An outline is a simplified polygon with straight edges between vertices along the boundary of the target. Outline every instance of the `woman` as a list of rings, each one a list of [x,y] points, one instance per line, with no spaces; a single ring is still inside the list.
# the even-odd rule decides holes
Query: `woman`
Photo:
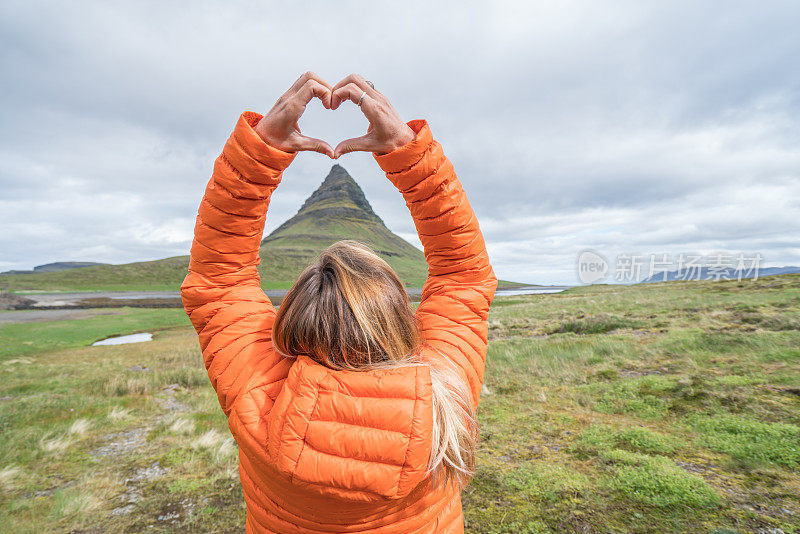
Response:
[[[188,274],[181,288],[183,303],[198,333],[205,364],[239,448],[240,476],[247,507],[246,532],[310,533],[329,532],[414,533],[463,531],[460,491],[473,473],[476,430],[474,415],[482,385],[487,338],[487,315],[497,284],[476,219],[452,167],[424,120],[403,122],[386,98],[361,76],[351,75],[333,87],[312,72],[299,78],[265,116],[245,111],[217,160],[199,210]],[[313,150],[334,157],[357,150],[372,151],[378,164],[401,193],[409,207],[425,251],[429,272],[417,313],[413,315],[403,286],[388,264],[364,246],[351,242],[335,243],[299,276],[277,313],[262,291],[257,270],[261,237],[270,196],[298,151]],[[326,142],[301,135],[296,122],[314,96],[328,109],[335,109],[346,99],[358,104],[370,123],[367,135],[340,143],[334,151]]]

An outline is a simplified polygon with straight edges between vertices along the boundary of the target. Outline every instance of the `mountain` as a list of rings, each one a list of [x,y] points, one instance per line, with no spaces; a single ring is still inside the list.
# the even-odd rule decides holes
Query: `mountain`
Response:
[[[296,214],[277,228],[263,240],[261,249],[262,263],[277,257],[290,268],[287,273],[290,281],[323,249],[339,240],[354,239],[367,244],[380,256],[389,263],[407,284],[421,286],[428,272],[423,252],[390,231],[381,219],[374,212],[360,187],[344,168],[335,164],[321,185],[304,203]],[[278,275],[282,280],[287,277]]]
[[[760,268],[756,271],[752,269],[739,270],[732,268],[714,269],[707,266],[702,266],[690,271],[687,269],[682,272],[672,271],[657,273],[645,279],[640,283],[655,283],[667,281],[698,280],[725,280],[755,278],[757,273],[758,278],[775,275],[790,274],[795,274],[800,273],[800,267],[793,266],[775,267],[764,267]]]
[[[264,289],[282,289],[290,287],[299,273],[318,253],[331,244],[342,239],[353,239],[366,243],[391,265],[408,286],[421,287],[427,275],[427,267],[422,252],[389,230],[373,210],[360,187],[342,166],[334,165],[322,184],[302,205],[296,215],[282,224],[262,241],[260,272]],[[177,256],[160,260],[114,265],[96,265],[52,272],[0,275],[0,286],[12,289],[73,290],[177,290],[187,272],[189,256]],[[398,194],[398,202],[403,201]]]
[[[66,262],[57,262],[36,266],[31,270],[16,270],[0,272],[0,275],[15,274],[30,274],[44,272],[53,272],[77,268],[101,265],[107,265],[107,264],[95,262],[72,262],[68,261]]]
[[[66,262],[57,262],[36,266],[33,268],[34,272],[52,272],[70,269],[93,266],[100,265],[108,265],[104,263],[92,262],[72,262],[68,261]]]

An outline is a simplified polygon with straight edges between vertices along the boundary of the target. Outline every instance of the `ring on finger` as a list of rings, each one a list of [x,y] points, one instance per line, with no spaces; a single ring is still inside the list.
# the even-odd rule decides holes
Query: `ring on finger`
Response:
[[[370,86],[373,90],[375,90],[375,86],[372,81],[366,80],[365,79],[365,83]]]
[[[366,91],[363,91],[361,94],[359,99],[357,105],[358,106],[360,107],[364,98],[366,94]]]

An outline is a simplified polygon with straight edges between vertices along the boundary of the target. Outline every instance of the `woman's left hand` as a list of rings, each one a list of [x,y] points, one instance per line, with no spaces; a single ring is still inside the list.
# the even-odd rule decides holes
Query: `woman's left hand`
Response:
[[[334,157],[334,152],[330,145],[322,140],[302,135],[297,122],[313,97],[319,98],[326,110],[331,108],[331,85],[316,74],[309,71],[302,75],[265,115],[254,128],[261,138],[268,144],[285,152],[308,151],[314,151]]]

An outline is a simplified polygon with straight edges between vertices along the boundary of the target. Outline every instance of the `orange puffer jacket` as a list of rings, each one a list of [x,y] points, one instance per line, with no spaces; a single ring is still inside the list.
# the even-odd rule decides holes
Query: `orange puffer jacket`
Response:
[[[206,367],[239,448],[240,476],[247,508],[246,532],[258,533],[393,533],[464,532],[460,495],[456,486],[433,487],[425,473],[431,450],[432,410],[431,375],[427,366],[358,372],[331,370],[304,356],[288,360],[275,352],[271,339],[275,310],[261,288],[258,271],[260,244],[269,198],[295,155],[270,147],[253,130],[261,115],[245,111],[215,164],[199,210],[188,275],[180,288],[184,306],[197,331]],[[429,361],[444,358],[455,364],[469,385],[476,405],[481,391],[487,343],[487,315],[497,284],[477,221],[452,166],[424,121],[411,121],[416,137],[411,143],[375,159],[406,200],[423,244],[430,271],[417,313],[424,341],[419,353]]]

